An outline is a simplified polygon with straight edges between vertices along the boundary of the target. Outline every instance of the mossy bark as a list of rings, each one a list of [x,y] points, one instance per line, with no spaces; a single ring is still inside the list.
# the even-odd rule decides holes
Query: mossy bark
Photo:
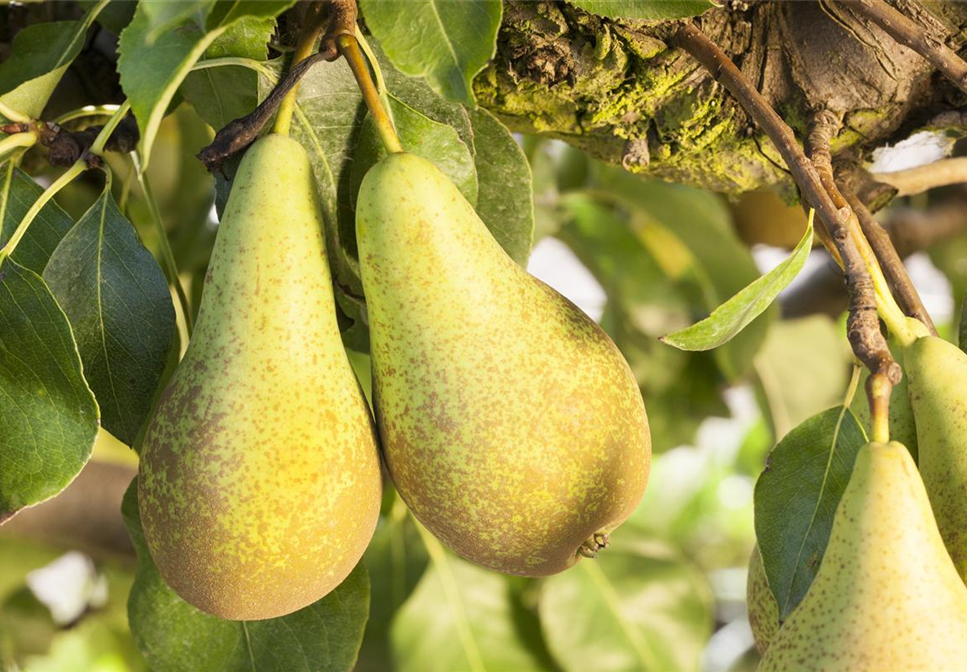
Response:
[[[507,2],[495,60],[474,80],[478,100],[516,131],[542,133],[560,138],[600,159],[638,173],[733,194],[763,188],[777,188],[793,197],[795,188],[775,148],[732,97],[688,55],[667,45],[677,22],[612,21],[593,16],[563,2]],[[826,107],[841,116],[845,122],[832,147],[840,159],[864,160],[874,148],[902,139],[918,128],[961,124],[965,98],[954,86],[942,80],[924,60],[854,14],[848,4],[745,1],[710,10],[698,19],[702,28],[718,43],[798,134],[804,135],[811,112]],[[913,3],[903,0],[897,6],[926,25],[925,29],[959,50],[967,41],[967,6],[956,2]]]

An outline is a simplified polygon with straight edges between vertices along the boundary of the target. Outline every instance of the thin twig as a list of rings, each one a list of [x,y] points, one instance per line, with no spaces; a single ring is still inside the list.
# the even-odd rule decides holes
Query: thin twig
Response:
[[[214,140],[196,155],[206,166],[210,173],[220,169],[222,165],[234,155],[252,144],[270,120],[289,92],[302,78],[315,63],[326,59],[326,55],[318,53],[303,60],[293,67],[265,99],[253,112],[230,122],[216,133]]]
[[[871,174],[872,178],[878,182],[890,185],[896,189],[896,196],[900,197],[922,193],[931,189],[954,184],[967,183],[967,157],[959,157],[940,160],[926,165],[899,171]]]
[[[833,247],[843,261],[850,301],[848,336],[855,355],[873,372],[883,372],[892,383],[899,382],[901,373],[898,365],[893,360],[879,327],[873,283],[864,261],[846,225],[851,209],[837,207],[824,187],[818,171],[798,143],[792,130],[722,51],[695,25],[686,22],[673,38],[674,43],[695,58],[732,93],[773,142],[787,164],[807,203],[815,209],[825,227]]]
[[[941,41],[929,33],[927,29],[898,11],[883,0],[852,0],[846,5],[855,12],[878,26],[897,42],[919,54],[964,92],[967,92],[967,63]]]
[[[889,235],[857,196],[846,185],[842,185],[844,195],[858,218],[861,227],[874,252],[891,288],[892,293],[906,315],[916,318],[925,325],[933,335],[937,335],[936,328],[908,274],[902,260],[892,242]]]

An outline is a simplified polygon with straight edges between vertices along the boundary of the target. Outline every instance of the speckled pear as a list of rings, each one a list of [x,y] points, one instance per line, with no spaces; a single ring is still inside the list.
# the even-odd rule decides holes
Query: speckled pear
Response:
[[[640,391],[628,365],[607,335],[575,305],[525,272],[507,256],[455,185],[429,161],[412,154],[390,154],[365,175],[357,201],[357,240],[370,324],[377,420],[386,463],[401,496],[419,520],[456,553],[483,566],[513,575],[540,576],[561,572],[605,543],[607,533],[630,515],[643,495],[650,469],[650,435]]]
[[[270,134],[248,149],[236,176],[218,232],[193,338],[148,427],[141,456],[138,491],[141,518],[150,553],[165,580],[183,599],[202,610],[226,619],[247,620],[277,617],[309,605],[336,587],[356,565],[374,532],[381,498],[381,475],[373,422],[340,340],[320,213],[308,157],[297,141]]]
[[[936,525],[925,489],[908,450],[897,442],[867,445],[859,450],[851,479],[838,506],[821,566],[804,599],[787,619],[765,653],[758,672],[792,672],[921,671],[962,670],[967,660],[967,591],[948,555]]]
[[[903,362],[908,380],[908,394],[916,421],[919,451],[919,467],[942,536],[961,577],[967,580],[967,355],[951,343],[935,336],[923,336],[905,348]]]
[[[768,581],[759,547],[755,545],[750,561],[747,582],[747,598],[748,618],[756,646],[760,654],[764,653],[775,637],[779,629],[779,611],[777,603]]]

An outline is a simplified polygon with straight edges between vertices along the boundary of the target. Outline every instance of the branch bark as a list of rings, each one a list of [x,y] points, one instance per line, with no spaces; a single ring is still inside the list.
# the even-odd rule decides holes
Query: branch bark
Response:
[[[907,272],[902,260],[892,242],[889,235],[857,196],[847,188],[844,193],[847,200],[857,216],[864,234],[869,242],[886,277],[894,296],[905,314],[919,320],[936,336],[937,330]]]
[[[704,33],[691,23],[685,23],[673,37],[674,43],[695,58],[735,96],[773,142],[791,171],[805,201],[815,209],[826,229],[827,237],[824,243],[842,259],[850,301],[847,334],[854,353],[874,374],[882,373],[890,383],[895,384],[900,381],[900,368],[893,359],[879,326],[873,282],[862,256],[851,234],[848,220],[853,214],[844,199],[839,205],[827,191],[820,173],[801,148],[791,129],[721,50]],[[814,156],[822,160],[829,155],[829,125],[816,124],[809,138]]]
[[[852,0],[849,4],[851,9],[877,25],[899,43],[920,54],[947,78],[967,94],[967,63],[941,41],[929,33],[925,28],[895,9],[883,0]]]
[[[967,183],[967,156],[936,161],[932,163],[905,170],[883,173],[874,173],[870,176],[878,182],[890,185],[896,189],[896,196],[900,197],[918,194],[936,188],[961,183]]]

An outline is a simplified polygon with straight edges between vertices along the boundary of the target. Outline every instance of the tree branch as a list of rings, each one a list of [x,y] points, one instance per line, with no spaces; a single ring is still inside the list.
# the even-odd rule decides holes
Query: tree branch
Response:
[[[845,188],[845,197],[856,214],[864,234],[869,242],[886,277],[892,292],[905,314],[919,320],[936,336],[936,328],[908,274],[902,260],[892,242],[889,235],[857,196],[849,189]]]
[[[872,179],[891,186],[896,189],[896,196],[906,196],[922,193],[934,188],[961,183],[967,183],[967,157],[960,157],[941,160],[928,164],[905,170],[891,172],[871,174]]]
[[[848,5],[852,10],[878,26],[896,41],[919,54],[963,91],[967,94],[967,63],[941,41],[929,33],[925,28],[895,9],[883,0],[851,0]]]
[[[815,209],[826,229],[827,237],[824,243],[838,254],[843,263],[850,300],[847,334],[854,353],[873,373],[883,373],[892,384],[899,382],[901,371],[891,355],[879,326],[873,281],[848,226],[848,220],[852,213],[847,204],[837,205],[827,191],[817,168],[807,157],[790,128],[730,60],[704,33],[691,23],[685,23],[673,37],[674,43],[695,58],[734,95],[772,141],[789,167],[805,201]],[[816,154],[828,154],[828,137],[825,126],[816,126],[816,133],[811,133],[811,144]]]

